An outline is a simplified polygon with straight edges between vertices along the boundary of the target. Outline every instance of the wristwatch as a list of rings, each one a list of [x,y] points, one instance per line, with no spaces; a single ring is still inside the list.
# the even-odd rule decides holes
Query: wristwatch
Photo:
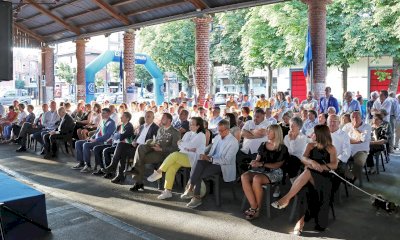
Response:
[[[213,162],[213,157],[210,157],[209,162],[213,163],[211,162]]]

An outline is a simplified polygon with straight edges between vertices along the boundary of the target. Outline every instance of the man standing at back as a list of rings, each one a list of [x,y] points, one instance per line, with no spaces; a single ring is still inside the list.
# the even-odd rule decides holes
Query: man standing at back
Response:
[[[321,97],[320,101],[319,102],[319,112],[327,114],[328,112],[328,108],[330,107],[334,107],[336,111],[336,115],[339,111],[338,102],[336,98],[331,94],[331,89],[330,87],[326,87],[325,90],[325,96]]]
[[[388,137],[389,148],[388,151],[392,153],[393,147],[394,126],[391,121],[394,123],[395,119],[395,113],[396,109],[392,109],[393,105],[393,102],[391,98],[390,98],[387,90],[381,90],[379,96],[379,97],[374,103],[372,107],[372,114],[379,113],[380,113],[383,108],[385,110],[387,114],[384,114],[384,121],[390,123],[391,133]],[[393,106],[396,107],[398,106]]]

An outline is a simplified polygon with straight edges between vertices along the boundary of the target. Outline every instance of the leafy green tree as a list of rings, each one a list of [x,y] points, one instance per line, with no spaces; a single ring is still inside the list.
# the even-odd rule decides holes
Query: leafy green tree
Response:
[[[229,78],[233,80],[234,83],[239,84],[245,83],[246,78],[243,66],[243,58],[241,54],[242,48],[241,41],[242,37],[240,33],[242,28],[246,22],[245,17],[248,11],[247,9],[215,14],[212,25],[212,30],[210,38],[211,43],[210,56],[213,65],[218,64],[224,64],[229,65],[228,69],[229,73]]]
[[[195,26],[193,21],[189,20],[181,20],[168,23],[143,28],[139,33],[139,45],[138,50],[151,56],[157,64],[163,71],[174,72],[183,80],[187,81],[189,77],[189,67],[195,64]]]
[[[100,87],[104,87],[105,83],[105,81],[103,77],[104,76],[99,75],[101,74],[96,74],[95,82],[95,86],[98,88]]]
[[[143,65],[135,65],[135,71],[136,79],[137,79],[141,80],[137,83],[139,83],[143,82],[144,86],[146,86],[152,83],[152,78],[148,71],[147,71]]]
[[[347,14],[347,19],[352,14],[352,24],[345,29],[345,37],[348,48],[353,48],[356,53],[356,55],[361,57],[370,56],[377,58],[384,56],[391,56],[393,59],[393,72],[390,85],[388,90],[396,92],[398,87],[399,75],[400,51],[400,36],[395,34],[398,30],[396,28],[400,14],[400,3],[395,0],[375,0],[367,1],[357,0],[351,1],[339,0],[344,3],[344,7],[343,11]]]
[[[266,14],[277,14],[284,5],[280,5],[278,9],[271,9],[273,5],[267,5],[267,6],[252,8],[246,16],[246,22],[241,31],[242,41],[242,50],[241,55],[244,59],[243,64],[244,70],[248,73],[257,68],[268,70],[268,81],[270,84],[268,90],[270,97],[272,93],[272,71],[277,68],[294,64],[294,54],[287,53],[287,45],[286,40],[279,32],[279,27],[275,26],[272,26],[270,19],[266,17]]]
[[[338,66],[342,74],[342,81],[343,91],[346,92],[347,88],[348,68],[350,67],[350,64],[355,62],[360,58],[356,54],[355,49],[351,45],[351,43],[349,48],[345,35],[348,28],[352,26],[354,19],[355,18],[359,17],[355,14],[348,14],[348,12],[344,11],[345,7],[346,1],[338,0],[340,1],[335,1],[327,6],[327,66]]]
[[[107,69],[110,74],[110,76],[112,80],[112,82],[116,82],[117,81],[119,82],[120,67],[119,64],[120,63],[114,62],[107,64]]]
[[[60,62],[56,67],[58,77],[63,80],[69,84],[72,84],[74,79],[74,74],[76,71],[76,69],[69,66],[71,65],[64,63]]]
[[[386,54],[391,56],[393,60],[392,64],[393,69],[393,73],[391,78],[389,87],[389,91],[397,92],[400,74],[400,32],[398,28],[400,25],[400,1],[396,0],[372,0],[373,4],[373,26],[378,27],[381,31],[378,37],[380,46],[374,49],[375,54]]]

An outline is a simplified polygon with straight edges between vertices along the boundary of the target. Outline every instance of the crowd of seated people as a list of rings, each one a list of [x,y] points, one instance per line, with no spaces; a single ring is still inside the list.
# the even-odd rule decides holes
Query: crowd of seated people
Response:
[[[76,107],[68,103],[58,105],[55,101],[42,105],[40,113],[35,115],[33,106],[21,104],[17,102],[8,108],[8,113],[2,113],[0,124],[3,142],[14,141],[20,145],[16,152],[26,152],[28,140],[34,140],[41,145],[41,153],[45,159],[55,159],[57,155],[57,141],[72,137],[76,163],[72,169],[109,179],[116,184],[123,183],[129,175],[134,183],[129,190],[133,192],[145,191],[146,182],[154,182],[165,176],[164,188],[156,198],[163,200],[172,198],[176,172],[181,168],[187,168],[190,172],[190,178],[180,198],[189,200],[187,207],[196,208],[202,204],[202,179],[219,174],[225,182],[238,182],[241,186],[250,206],[243,214],[248,221],[259,217],[264,185],[274,184],[273,198],[281,197],[280,183],[291,184],[290,191],[271,205],[279,209],[285,208],[295,196],[302,199],[297,221],[293,233],[301,234],[306,213],[315,218],[317,231],[327,228],[327,221],[329,205],[336,186],[329,171],[333,170],[350,181],[361,180],[363,167],[366,163],[370,174],[376,173],[375,161],[380,152],[399,147],[394,144],[389,145],[396,129],[392,122],[394,115],[397,120],[400,111],[397,98],[390,97],[386,90],[371,94],[372,104],[368,102],[364,121],[359,101],[355,100],[351,92],[345,92],[342,110],[328,86],[325,96],[318,100],[309,91],[306,99],[300,103],[298,98],[292,98],[279,91],[274,98],[267,99],[263,93],[259,100],[252,90],[250,95],[241,95],[241,100],[229,95],[225,109],[213,105],[212,98],[208,95],[203,105],[188,106],[194,101],[182,94],[171,102],[164,102],[158,107],[154,101],[119,105],[77,102]],[[154,166],[154,172],[146,177],[146,163]]]

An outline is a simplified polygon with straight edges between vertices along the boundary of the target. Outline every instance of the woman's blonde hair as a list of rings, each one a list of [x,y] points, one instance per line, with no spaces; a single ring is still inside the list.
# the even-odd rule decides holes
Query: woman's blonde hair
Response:
[[[268,125],[267,130],[270,130],[274,132],[274,135],[275,137],[272,143],[273,143],[274,147],[274,150],[279,150],[283,143],[283,135],[281,127],[277,124],[273,124],[269,126]]]

